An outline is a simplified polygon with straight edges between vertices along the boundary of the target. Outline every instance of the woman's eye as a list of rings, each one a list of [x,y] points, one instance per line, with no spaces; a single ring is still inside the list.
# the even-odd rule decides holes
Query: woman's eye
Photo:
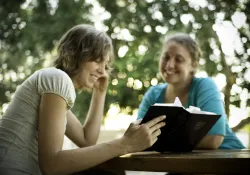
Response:
[[[109,69],[108,65],[105,65],[105,70],[109,70]]]
[[[169,56],[168,55],[164,57],[165,60],[169,60]]]
[[[177,56],[176,59],[177,62],[182,62],[182,60],[183,60],[181,56]]]

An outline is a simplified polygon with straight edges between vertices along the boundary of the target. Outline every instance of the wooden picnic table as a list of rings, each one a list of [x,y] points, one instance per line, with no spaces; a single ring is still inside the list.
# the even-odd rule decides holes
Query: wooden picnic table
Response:
[[[116,172],[114,171],[121,172],[126,170],[135,171],[140,171],[163,172],[176,172],[187,173],[210,174],[250,174],[250,150],[197,150],[185,153],[172,153],[144,152],[140,152],[131,154],[127,154],[110,160],[97,166],[91,169],[95,170],[100,169]]]

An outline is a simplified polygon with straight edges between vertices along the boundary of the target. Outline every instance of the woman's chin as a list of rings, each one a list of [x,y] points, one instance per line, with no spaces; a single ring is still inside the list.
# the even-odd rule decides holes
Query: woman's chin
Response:
[[[90,82],[86,83],[85,83],[81,85],[81,89],[86,89],[84,88],[88,89],[92,89],[94,87],[94,83]]]
[[[91,89],[94,87],[94,83],[88,83],[90,84],[86,85],[86,88]]]
[[[169,77],[165,77],[164,80],[166,82],[169,84],[174,84],[178,81],[176,79]]]

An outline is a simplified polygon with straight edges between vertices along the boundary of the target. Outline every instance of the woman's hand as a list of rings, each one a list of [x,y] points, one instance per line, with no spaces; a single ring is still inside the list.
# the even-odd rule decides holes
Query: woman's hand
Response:
[[[104,75],[99,78],[98,79],[94,85],[94,89],[100,92],[106,92],[107,86],[108,88],[109,80],[109,76],[107,72],[105,72]]]
[[[160,128],[164,126],[165,126],[165,122],[161,122],[167,117],[163,116],[161,116],[156,118],[155,118],[148,122],[140,125],[139,122],[141,121],[137,121],[130,124],[123,137],[124,140],[127,147],[126,153],[128,153],[142,151],[148,148],[154,144],[157,140],[157,138],[161,133],[161,132]]]

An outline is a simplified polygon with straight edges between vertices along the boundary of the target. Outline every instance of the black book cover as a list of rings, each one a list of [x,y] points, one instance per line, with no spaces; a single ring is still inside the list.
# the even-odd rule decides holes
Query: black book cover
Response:
[[[181,106],[156,105],[150,106],[141,123],[141,124],[147,122],[152,119],[161,115],[167,115],[165,120],[166,124],[161,130],[161,134],[155,144],[146,150],[144,151],[172,152],[185,152],[192,151],[199,142],[208,132],[220,117],[221,115],[212,114],[203,112],[197,113],[193,113],[188,111]]]

